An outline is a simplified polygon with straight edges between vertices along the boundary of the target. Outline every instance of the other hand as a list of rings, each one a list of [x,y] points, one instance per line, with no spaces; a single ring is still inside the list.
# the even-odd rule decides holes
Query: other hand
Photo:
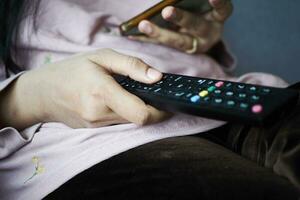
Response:
[[[147,36],[130,36],[131,39],[140,41],[153,43],[160,44],[183,51],[189,53],[203,53],[207,51],[217,43],[221,38],[224,23],[231,14],[233,10],[233,6],[230,0],[208,0],[214,10],[204,14],[193,13],[170,6],[167,7],[162,10],[162,15],[163,19],[173,23],[179,27],[177,31],[165,29],[154,24],[149,21],[145,20],[141,21],[138,27],[140,31]]]

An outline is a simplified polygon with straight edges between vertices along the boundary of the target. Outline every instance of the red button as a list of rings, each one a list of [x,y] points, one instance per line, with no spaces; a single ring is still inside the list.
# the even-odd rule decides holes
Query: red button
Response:
[[[218,87],[218,88],[223,86],[224,84],[224,82],[220,81],[216,83],[215,86]]]
[[[252,108],[252,112],[256,114],[258,114],[262,112],[263,110],[263,106],[258,104],[259,105],[254,105]]]

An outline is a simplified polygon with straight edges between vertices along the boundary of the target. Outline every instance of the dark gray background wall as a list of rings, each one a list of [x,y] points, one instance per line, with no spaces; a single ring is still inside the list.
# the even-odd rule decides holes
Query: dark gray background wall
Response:
[[[227,40],[232,51],[237,55],[238,61],[238,66],[237,73],[240,74],[253,71],[268,72],[278,75],[291,83],[300,81],[300,0],[232,0],[234,4],[235,8],[234,14],[226,24],[225,31],[225,40]]]

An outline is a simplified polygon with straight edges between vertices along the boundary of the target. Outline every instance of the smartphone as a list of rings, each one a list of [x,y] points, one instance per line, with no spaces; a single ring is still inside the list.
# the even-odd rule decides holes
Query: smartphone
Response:
[[[209,3],[208,0],[163,0],[157,4],[127,21],[123,23],[119,26],[120,31],[123,36],[136,35],[144,35],[138,29],[138,24],[143,20],[147,19],[161,27],[170,28],[174,26],[172,23],[168,22],[162,18],[161,13],[161,12],[165,7],[170,6],[174,6],[191,12],[200,13],[204,13],[210,11],[212,8]]]

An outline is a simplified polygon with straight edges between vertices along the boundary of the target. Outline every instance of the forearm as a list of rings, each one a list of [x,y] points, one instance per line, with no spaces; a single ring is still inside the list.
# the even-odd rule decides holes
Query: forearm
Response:
[[[7,127],[13,127],[19,130],[23,129],[39,122],[39,119],[37,109],[38,105],[34,105],[36,97],[34,93],[34,87],[32,87],[32,83],[29,79],[29,75],[26,73],[19,77],[3,90],[0,93],[0,128]]]

